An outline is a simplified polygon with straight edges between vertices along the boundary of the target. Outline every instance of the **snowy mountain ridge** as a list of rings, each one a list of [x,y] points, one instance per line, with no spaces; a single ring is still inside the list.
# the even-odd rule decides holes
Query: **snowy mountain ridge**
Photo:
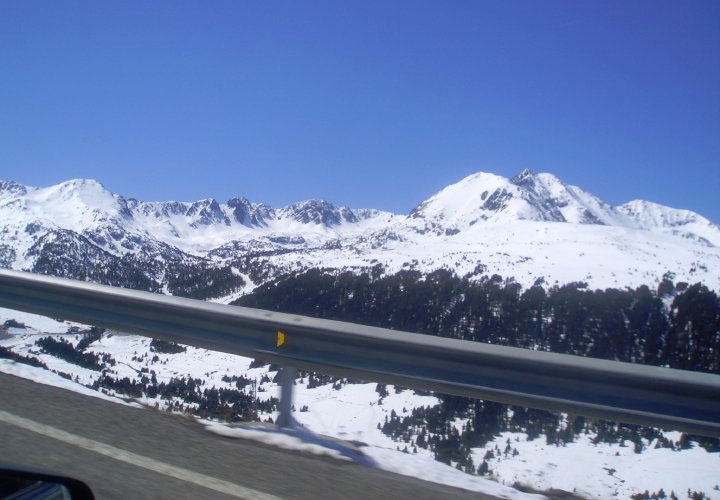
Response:
[[[647,201],[637,200],[614,207],[578,187],[566,184],[550,173],[534,173],[527,169],[510,179],[492,174],[481,172],[468,176],[456,184],[452,184],[422,203],[411,212],[411,217],[446,221],[445,225],[454,224],[460,230],[479,222],[512,222],[518,220],[604,225],[648,230],[677,228],[687,226],[688,231],[700,235],[704,233],[712,235],[716,246],[720,241],[715,239],[720,233],[720,227],[692,211],[675,209]]]
[[[212,198],[191,202],[145,202],[115,194],[93,179],[75,179],[45,188],[28,187],[11,181],[0,181],[0,266],[45,272],[61,260],[58,240],[73,240],[77,256],[101,253],[104,260],[125,259],[123,265],[176,262],[199,259],[209,265],[229,265],[256,279],[244,280],[254,286],[281,273],[316,267],[363,270],[380,264],[389,272],[410,268],[425,272],[441,267],[478,276],[496,274],[513,278],[527,286],[542,278],[544,283],[586,281],[592,286],[632,286],[657,283],[666,271],[686,281],[702,281],[712,288],[720,288],[720,227],[698,214],[640,200],[614,207],[580,188],[566,184],[552,174],[524,171],[510,179],[481,171],[443,189],[420,204],[406,216],[372,209],[353,209],[321,200],[309,200],[278,208],[236,197],[222,203]],[[161,284],[163,271],[140,270]],[[52,255],[46,259],[50,241],[55,245]],[[37,270],[38,261],[47,267]]]

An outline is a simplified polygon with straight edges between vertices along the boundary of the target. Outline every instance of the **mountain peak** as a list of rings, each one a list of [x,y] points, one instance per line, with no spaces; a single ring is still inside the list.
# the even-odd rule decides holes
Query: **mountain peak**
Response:
[[[452,225],[454,229],[469,225],[473,225],[477,222],[490,220],[516,203],[520,198],[519,188],[511,183],[507,178],[490,173],[478,172],[468,176],[456,183],[446,187],[430,198],[424,201],[411,211],[409,217],[413,219],[424,219],[428,221],[433,221],[434,226]]]
[[[27,191],[26,187],[16,182],[12,181],[6,181],[0,180],[0,193],[11,193],[19,195],[24,195]]]
[[[40,188],[39,193],[41,192],[50,199],[75,199],[89,206],[93,207],[99,204],[105,206],[115,204],[117,198],[122,198],[112,194],[104,185],[97,181],[92,179],[71,179],[46,188]]]
[[[274,210],[268,206],[263,204],[252,204],[247,198],[241,197],[236,197],[228,200],[227,204],[235,221],[248,227],[259,226],[267,226],[267,220],[274,217]]]
[[[84,178],[78,178],[65,181],[60,183],[55,186],[62,190],[83,189],[97,189],[107,191],[104,185],[96,180],[92,179]]]
[[[226,225],[230,225],[230,221],[224,213],[217,201],[213,198],[208,198],[194,202],[190,205],[185,215],[194,219],[191,226],[195,227],[199,225],[208,226],[216,223],[220,223]]]
[[[452,226],[452,230],[460,230],[480,222],[510,222],[516,220],[526,220],[588,224],[617,225],[625,218],[599,199],[577,187],[567,185],[551,173],[536,173],[529,169],[525,169],[510,179],[497,175],[481,172],[469,176],[456,183],[445,188],[421,204],[411,212],[410,218],[431,220],[432,227]]]
[[[720,226],[699,214],[686,209],[676,209],[645,200],[634,200],[614,208],[616,211],[623,214],[635,222],[641,227],[667,230],[685,235],[692,234],[700,237],[716,246],[720,246]]]
[[[524,169],[509,180],[514,184],[521,184],[527,179],[531,177],[535,176],[535,172],[528,168]]]
[[[301,223],[306,224],[311,223],[331,227],[336,226],[344,222],[357,222],[358,218],[350,208],[337,206],[325,200],[319,199],[310,199],[294,204],[284,208],[280,211],[282,216],[289,218]]]

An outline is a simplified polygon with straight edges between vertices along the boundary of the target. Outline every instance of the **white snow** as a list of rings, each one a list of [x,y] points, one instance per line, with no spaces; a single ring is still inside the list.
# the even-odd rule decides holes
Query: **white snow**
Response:
[[[101,392],[90,389],[79,383],[64,378],[54,373],[39,367],[35,367],[5,359],[0,359],[0,372],[28,379],[42,384],[69,390],[82,394],[99,398],[104,400],[136,407],[143,407],[135,402],[127,402],[120,398],[108,395]]]
[[[78,326],[77,324],[63,321],[59,321],[43,316],[4,308],[0,308],[0,325],[8,320],[12,319],[24,325],[30,329],[40,332],[51,333],[66,333],[71,326]]]
[[[340,444],[325,439],[321,436],[301,429],[287,430],[257,427],[232,427],[216,422],[199,419],[209,431],[223,436],[251,440],[272,446],[315,454],[329,456],[336,459],[348,461],[353,459],[362,463],[388,471],[433,482],[452,486],[511,500],[543,500],[544,495],[524,493],[515,489],[481,477],[469,475],[438,462],[428,456],[412,456],[396,450],[377,446],[361,446],[356,452],[353,448],[343,450]]]
[[[332,447],[329,441],[323,442],[311,433],[303,430],[284,430],[271,427],[254,426],[236,426],[232,427],[218,422],[202,419],[198,419],[209,431],[222,436],[250,440],[284,449],[304,452],[316,455],[327,456],[340,460],[347,461],[353,460],[336,447]]]
[[[519,481],[540,490],[557,488],[577,493],[585,498],[601,500],[614,497],[627,498],[632,494],[648,490],[651,494],[662,488],[668,496],[672,490],[680,498],[685,498],[687,489],[705,492],[712,500],[720,498],[720,492],[714,489],[720,482],[720,453],[710,453],[696,445],[690,450],[675,451],[665,448],[654,449],[655,442],[644,441],[645,448],[641,454],[635,454],[632,442],[622,446],[605,443],[593,444],[590,436],[582,435],[574,442],[564,446],[546,445],[544,436],[529,442],[525,434],[505,432],[482,449],[473,449],[473,460],[480,464],[486,451],[498,447],[503,451],[509,438],[511,446],[520,452],[517,456],[497,456],[488,462],[490,469],[509,483]],[[669,432],[664,435],[675,442],[679,439],[681,433]]]
[[[691,234],[705,239],[715,246],[720,246],[720,227],[700,215],[690,211],[670,208],[659,204],[641,200],[634,200],[615,208],[620,212],[635,220],[640,227],[669,232],[677,232]]]
[[[95,180],[83,179],[76,179],[45,188],[25,187],[26,193],[8,192],[0,192],[0,211],[5,217],[6,224],[18,218],[31,222],[41,222],[50,226],[81,232],[88,228],[96,226],[111,219],[120,217],[120,197],[111,193]]]
[[[506,499],[540,500],[546,498],[542,495],[525,493],[491,480],[476,476],[469,475],[458,470],[440,463],[427,456],[410,456],[392,449],[386,449],[378,447],[370,447],[362,450],[377,463],[378,467],[391,472],[419,478],[424,480],[457,487]]]

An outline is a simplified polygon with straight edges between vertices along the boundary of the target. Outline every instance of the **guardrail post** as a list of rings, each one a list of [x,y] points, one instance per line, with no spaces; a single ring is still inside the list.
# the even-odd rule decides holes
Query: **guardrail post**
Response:
[[[279,374],[281,391],[280,398],[280,413],[277,422],[276,422],[278,426],[287,428],[294,427],[295,422],[292,416],[292,410],[293,388],[294,382],[297,375],[297,370],[295,367],[287,366],[282,366]]]

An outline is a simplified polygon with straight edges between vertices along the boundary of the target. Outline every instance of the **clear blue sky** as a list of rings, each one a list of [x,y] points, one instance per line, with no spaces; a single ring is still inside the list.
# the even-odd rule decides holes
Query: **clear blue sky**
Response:
[[[228,198],[237,194],[278,206],[316,196],[352,206],[405,212],[444,186],[480,169],[509,176],[525,168],[551,172],[616,204],[639,198],[697,211],[720,223],[720,1],[671,1],[394,1],[132,2],[25,0],[0,3],[0,178],[41,186],[76,177],[97,178],[113,191],[146,200]]]

